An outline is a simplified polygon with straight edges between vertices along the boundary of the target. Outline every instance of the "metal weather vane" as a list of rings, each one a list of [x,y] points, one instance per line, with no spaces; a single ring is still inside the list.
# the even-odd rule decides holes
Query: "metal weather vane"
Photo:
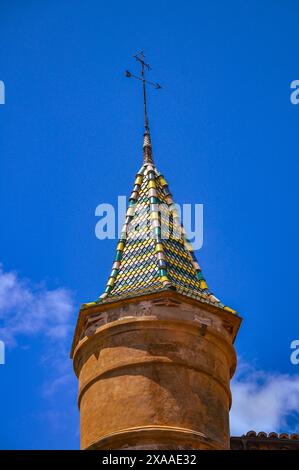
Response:
[[[147,112],[147,102],[146,89],[146,85],[150,85],[154,87],[156,89],[160,89],[162,88],[159,83],[152,82],[146,79],[145,76],[145,71],[149,71],[152,69],[151,65],[145,62],[145,56],[143,51],[140,52],[133,56],[136,60],[138,62],[141,64],[141,76],[137,76],[131,73],[131,72],[127,70],[126,73],[126,77],[136,79],[142,82],[143,93],[144,109],[144,118],[146,134],[150,133],[149,132],[149,124]]]

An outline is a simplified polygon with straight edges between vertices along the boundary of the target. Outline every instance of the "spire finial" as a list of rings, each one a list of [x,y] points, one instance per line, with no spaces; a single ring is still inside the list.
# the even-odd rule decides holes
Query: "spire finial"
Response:
[[[145,56],[142,50],[141,52],[133,56],[141,65],[141,77],[134,75],[127,70],[126,73],[126,77],[130,78],[132,77],[142,82],[143,93],[144,113],[144,122],[145,130],[144,134],[143,151],[143,155],[144,163],[152,163],[152,149],[149,128],[149,123],[147,111],[147,103],[146,88],[146,84],[154,86],[157,89],[161,89],[161,87],[158,83],[154,83],[146,80],[145,75],[145,71],[151,71],[151,66],[145,62]]]

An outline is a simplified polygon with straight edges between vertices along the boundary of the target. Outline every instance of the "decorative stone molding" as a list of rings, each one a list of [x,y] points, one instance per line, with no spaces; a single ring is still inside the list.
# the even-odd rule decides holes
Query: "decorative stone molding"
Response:
[[[81,340],[86,336],[91,337],[102,326],[113,322],[122,320],[126,318],[130,319],[146,317],[151,317],[165,321],[174,319],[184,321],[188,321],[193,323],[199,325],[201,335],[205,334],[208,328],[212,329],[223,335],[230,337],[232,336],[233,328],[227,320],[222,319],[200,307],[196,308],[188,303],[161,298],[163,299],[149,300],[137,302],[118,308],[113,309],[92,315],[87,319],[84,330],[82,331]],[[177,315],[178,310],[180,313],[180,319]]]

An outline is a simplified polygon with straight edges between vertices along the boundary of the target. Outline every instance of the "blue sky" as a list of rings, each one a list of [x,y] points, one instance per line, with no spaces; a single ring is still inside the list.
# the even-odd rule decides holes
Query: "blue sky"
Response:
[[[6,364],[0,367],[0,447],[5,448],[79,448],[79,425],[76,404],[76,382],[68,355],[78,308],[82,302],[95,299],[103,290],[113,257],[115,241],[98,241],[94,235],[96,206],[103,202],[116,203],[118,195],[128,194],[141,163],[142,125],[141,91],[135,83],[124,78],[124,70],[138,71],[131,55],[143,48],[153,68],[149,78],[162,84],[163,90],[149,92],[149,114],[156,166],[165,174],[177,203],[204,203],[204,246],[197,254],[210,287],[216,295],[239,312],[244,319],[236,344],[241,369],[233,387],[235,407],[232,414],[232,430],[241,433],[254,426],[257,430],[298,431],[299,367],[290,363],[290,341],[299,338],[297,287],[298,271],[298,139],[299,107],[290,103],[290,82],[299,78],[297,55],[299,5],[295,0],[203,1],[100,2],[96,1],[2,0],[0,20],[0,78],[6,86],[6,104],[0,106],[0,205],[2,226],[0,232],[0,335],[6,342]]]

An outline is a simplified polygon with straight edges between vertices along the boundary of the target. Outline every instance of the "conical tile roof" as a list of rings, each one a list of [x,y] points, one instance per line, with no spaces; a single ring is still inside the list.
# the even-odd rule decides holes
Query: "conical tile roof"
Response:
[[[105,291],[95,303],[85,304],[92,305],[99,303],[106,303],[165,290],[172,289],[185,296],[207,303],[212,304],[236,314],[236,312],[223,304],[211,293],[198,263],[190,243],[186,238],[184,229],[181,224],[166,180],[153,163],[150,136],[147,130],[144,136],[143,153],[144,163],[136,175],[133,190],[130,196],[125,222],[117,246],[111,273],[108,280]]]

